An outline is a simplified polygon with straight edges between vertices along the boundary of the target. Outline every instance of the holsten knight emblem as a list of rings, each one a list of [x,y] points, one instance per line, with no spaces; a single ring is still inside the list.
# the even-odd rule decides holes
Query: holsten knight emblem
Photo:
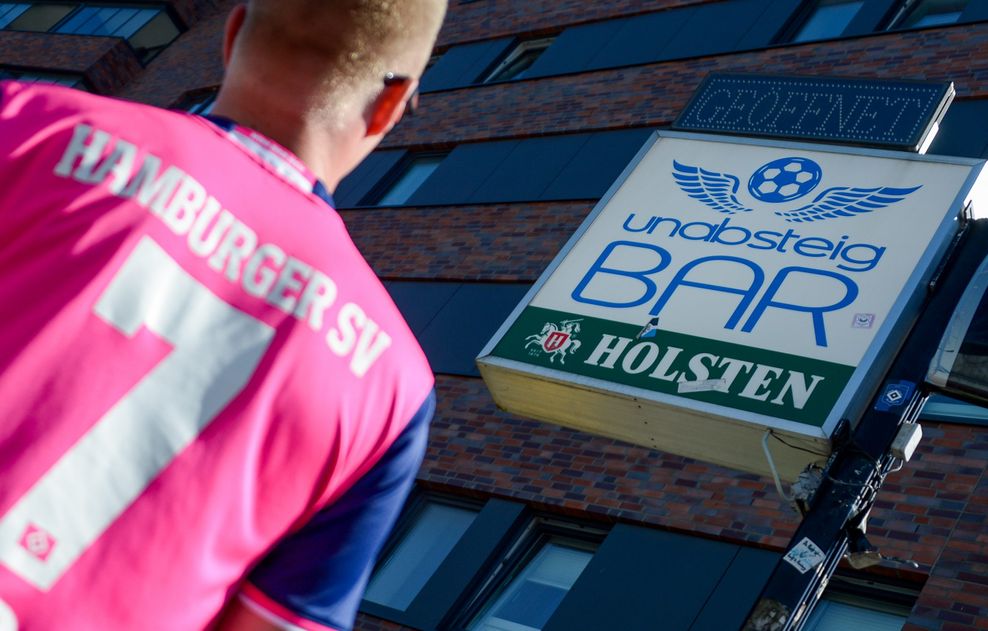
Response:
[[[871,212],[899,202],[922,186],[904,188],[884,187],[855,187],[837,186],[825,189],[810,203],[774,212],[789,222],[810,222]],[[749,179],[747,189],[755,200],[772,204],[788,203],[804,197],[817,187],[823,176],[821,167],[814,161],[801,157],[788,157],[772,161],[759,167]],[[719,212],[729,214],[748,212],[752,210],[738,198],[740,179],[732,174],[716,172],[674,161],[672,174],[677,184],[686,194]]]
[[[560,360],[560,364],[564,364],[567,354],[572,355],[578,350],[582,343],[574,337],[580,332],[580,319],[562,320],[557,324],[550,322],[545,323],[540,333],[527,336],[525,346],[531,355],[537,355],[543,353],[548,354],[550,362],[554,362],[557,356]]]

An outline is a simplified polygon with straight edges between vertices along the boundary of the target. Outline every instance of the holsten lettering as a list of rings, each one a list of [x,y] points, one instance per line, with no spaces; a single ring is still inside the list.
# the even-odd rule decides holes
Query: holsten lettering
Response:
[[[105,187],[116,196],[132,200],[158,218],[176,235],[185,237],[188,249],[232,283],[238,284],[249,294],[304,322],[314,331],[321,334],[329,350],[341,358],[349,358],[349,370],[361,378],[391,344],[391,337],[356,303],[347,301],[338,308],[335,325],[324,328],[324,316],[339,300],[337,284],[328,275],[305,262],[289,255],[275,243],[259,243],[257,233],[228,210],[195,179],[177,166],[164,166],[161,158],[146,152],[138,162],[139,150],[135,145],[85,124],[79,124],[54,171],[56,175],[92,185]]]
[[[719,380],[718,392],[739,397],[802,410],[809,402],[820,383],[824,381],[825,377],[705,352],[685,356],[684,349],[645,341],[636,342],[631,338],[604,334],[584,363],[600,368],[618,370],[630,375],[645,374],[648,378],[673,383],[698,383],[710,380]]]
[[[731,217],[724,218],[719,224],[699,221],[685,223],[676,218],[652,216],[646,219],[637,218],[632,212],[623,223],[624,230],[628,232],[660,235],[692,241],[729,246],[741,246],[752,249],[833,261],[837,269],[853,272],[866,272],[876,268],[887,247],[863,243],[849,243],[850,236],[845,235],[835,241],[827,238],[801,235],[790,229],[785,232],[766,230],[753,231],[740,226],[731,225]]]

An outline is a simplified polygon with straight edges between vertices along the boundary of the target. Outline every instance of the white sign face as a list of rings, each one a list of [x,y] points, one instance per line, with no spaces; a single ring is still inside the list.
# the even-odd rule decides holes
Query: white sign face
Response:
[[[660,137],[595,217],[494,348],[492,355],[821,428],[871,348],[881,343],[902,310],[903,296],[915,290],[917,266],[931,266],[931,240],[943,240],[959,210],[957,200],[973,172],[970,164],[849,153],[677,137]]]

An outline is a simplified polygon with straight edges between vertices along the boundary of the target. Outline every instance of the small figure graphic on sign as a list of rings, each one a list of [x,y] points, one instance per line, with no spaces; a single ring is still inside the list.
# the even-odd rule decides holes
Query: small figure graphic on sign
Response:
[[[573,355],[582,344],[574,336],[580,332],[580,319],[562,321],[558,324],[547,322],[543,327],[540,333],[527,336],[525,348],[529,349],[529,354],[534,356],[544,352],[549,355],[550,362],[554,362],[557,356],[560,360],[560,364],[564,364],[566,355]]]
[[[855,314],[852,323],[852,328],[871,329],[875,320],[875,314],[866,313],[868,314]]]
[[[652,317],[642,330],[637,334],[636,339],[648,339],[656,337],[658,329],[659,317]]]

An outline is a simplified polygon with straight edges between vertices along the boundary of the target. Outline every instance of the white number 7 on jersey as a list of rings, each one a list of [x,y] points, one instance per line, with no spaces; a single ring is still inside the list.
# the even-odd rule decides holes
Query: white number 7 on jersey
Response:
[[[93,542],[132,504],[156,476],[203,431],[212,419],[244,388],[273,337],[275,329],[225,303],[187,273],[151,237],[143,237],[94,307],[98,316],[131,338],[142,326],[171,343],[174,349],[82,436],[0,520],[0,561],[16,574],[43,591],[49,589]]]

